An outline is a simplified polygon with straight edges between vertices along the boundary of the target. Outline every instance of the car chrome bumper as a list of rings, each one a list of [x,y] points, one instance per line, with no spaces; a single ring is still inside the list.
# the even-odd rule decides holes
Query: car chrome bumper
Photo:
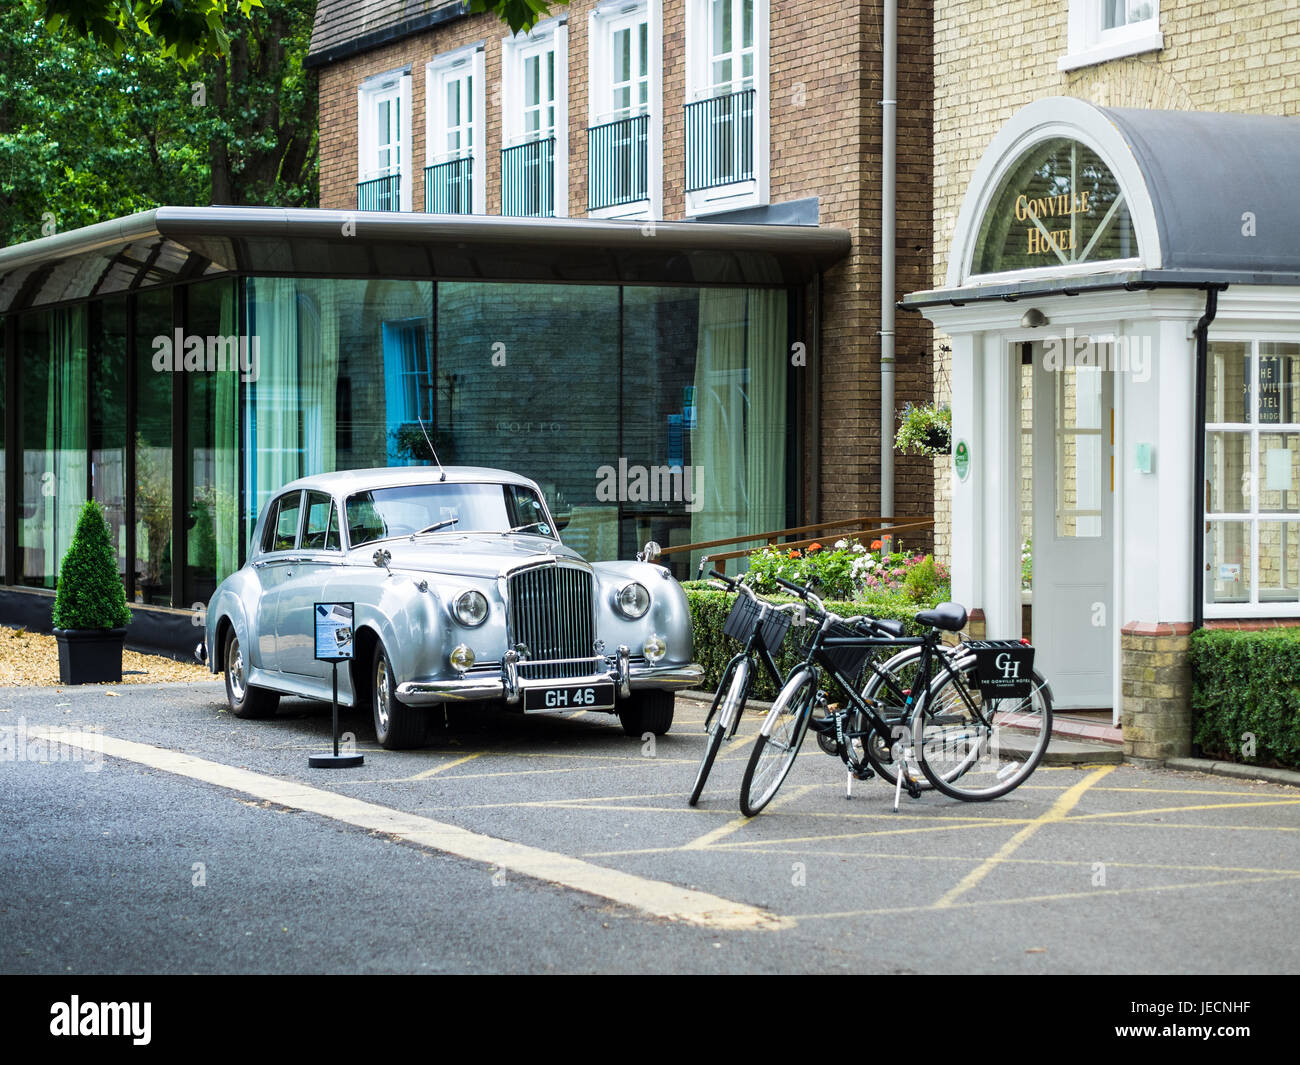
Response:
[[[397,686],[397,697],[404,703],[417,706],[473,701],[502,700],[511,705],[519,704],[524,688],[578,687],[595,683],[612,682],[619,695],[625,698],[636,690],[672,690],[699,686],[703,679],[703,668],[697,663],[648,665],[628,664],[622,672],[618,666],[584,676],[538,680],[517,678],[517,662],[506,662],[501,672],[453,679],[405,682]]]

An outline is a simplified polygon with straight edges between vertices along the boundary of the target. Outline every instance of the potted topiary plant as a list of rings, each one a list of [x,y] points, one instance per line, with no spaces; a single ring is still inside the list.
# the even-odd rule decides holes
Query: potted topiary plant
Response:
[[[71,544],[61,563],[53,613],[54,630],[58,647],[61,682],[65,684],[120,682],[122,677],[122,653],[127,627],[132,618],[118,572],[108,525],[97,501],[89,500],[82,507]]]
[[[908,403],[900,414],[900,421],[895,440],[895,448],[904,453],[921,454],[935,456],[949,453],[951,449],[951,410],[948,406],[938,407],[931,405],[913,405]]]

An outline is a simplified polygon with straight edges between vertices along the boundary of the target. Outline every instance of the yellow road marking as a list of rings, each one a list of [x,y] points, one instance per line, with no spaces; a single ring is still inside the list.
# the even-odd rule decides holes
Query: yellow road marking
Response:
[[[953,903],[951,907],[959,909],[1058,901],[1090,899],[1105,896],[1220,887],[1282,881],[1295,878],[1292,874],[1234,878],[1185,884],[1166,884],[1127,888],[1096,888],[1089,891],[1006,898],[1001,897]],[[807,913],[791,915],[789,919],[797,922],[812,919],[837,919],[922,913],[933,913],[934,905],[910,906],[827,913]]]
[[[753,818],[742,815],[714,829],[676,849],[685,850],[699,850],[706,849],[721,839],[749,823]],[[766,809],[770,809],[793,802],[819,785],[802,785],[787,792],[770,803]]]
[[[1261,800],[1254,802],[1247,802],[1200,804],[1184,806],[1162,807],[1147,809],[1092,813],[1077,816],[1071,821],[1084,821],[1108,818],[1144,816],[1165,813],[1176,813],[1222,809],[1237,809],[1249,807],[1288,805],[1300,805],[1300,798],[1294,799]]]
[[[427,779],[446,770],[478,758],[488,752],[478,751],[420,772],[406,779],[410,781],[415,781]]]
[[[1022,845],[1043,825],[1064,820],[1069,812],[1080,800],[1090,787],[1114,770],[1114,765],[1095,770],[1070,788],[1041,816],[1022,828],[991,857],[962,879],[956,886],[946,893],[934,904],[934,908],[949,908],[964,894],[976,886],[1002,861]]]
[[[790,923],[763,909],[693,890],[592,864],[574,857],[488,836],[442,822],[302,784],[144,744],[105,736],[53,729],[48,734],[50,741],[99,753],[213,785],[285,807],[308,812],[519,874],[607,899],[660,918],[719,929],[777,929]]]

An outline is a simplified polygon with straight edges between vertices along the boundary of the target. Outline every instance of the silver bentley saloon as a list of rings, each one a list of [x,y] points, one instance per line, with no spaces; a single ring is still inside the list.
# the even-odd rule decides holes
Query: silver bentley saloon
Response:
[[[428,712],[445,704],[497,704],[526,714],[580,710],[615,712],[627,734],[664,733],[672,726],[674,689],[699,685],[703,671],[692,659],[692,630],[684,591],[666,569],[649,561],[590,563],[562,543],[543,494],[535,482],[501,470],[461,467],[354,470],[308,477],[289,483],[271,499],[258,519],[247,563],[218,586],[207,608],[204,641],[195,651],[213,673],[224,672],[228,703],[236,717],[253,718],[273,714],[281,694],[330,701],[334,665],[316,644],[317,615],[334,621],[338,667],[338,702],[372,710],[378,741],[387,749],[407,748],[423,743]]]

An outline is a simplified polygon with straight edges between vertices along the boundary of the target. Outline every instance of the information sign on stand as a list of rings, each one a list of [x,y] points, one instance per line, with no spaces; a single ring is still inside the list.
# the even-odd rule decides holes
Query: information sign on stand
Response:
[[[315,636],[315,659],[332,662],[333,683],[332,710],[333,755],[314,755],[309,757],[309,766],[315,768],[344,768],[364,765],[364,756],[360,754],[339,754],[338,692],[338,662],[351,660],[354,656],[353,630],[355,607],[354,603],[328,603],[316,602],[314,606]]]

